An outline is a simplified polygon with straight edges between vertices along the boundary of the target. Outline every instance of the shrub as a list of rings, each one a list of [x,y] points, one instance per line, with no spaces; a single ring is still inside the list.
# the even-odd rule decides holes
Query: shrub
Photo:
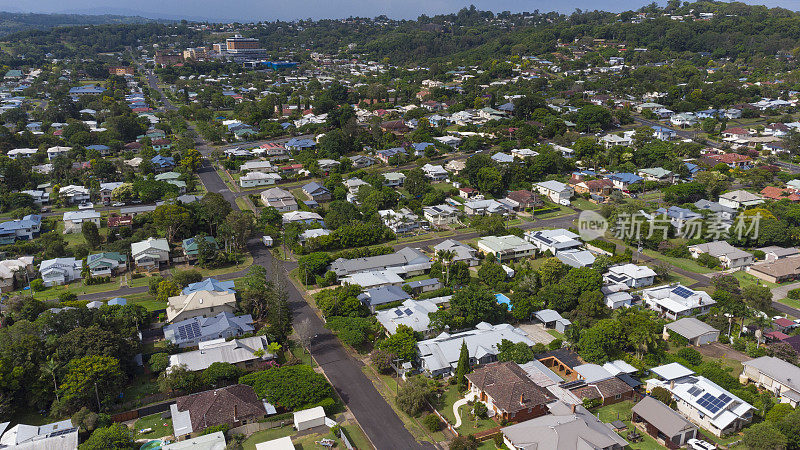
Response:
[[[563,343],[564,342],[560,339],[555,339],[548,344],[548,349],[553,350],[559,349],[562,347]]]
[[[676,354],[680,357],[687,361],[690,365],[697,365],[701,364],[703,359],[701,354],[693,348],[685,347],[678,350]]]
[[[63,292],[59,294],[59,302],[61,303],[65,302],[69,302],[77,300],[77,296],[75,293],[67,291],[68,292]]]
[[[156,353],[150,356],[149,361],[150,370],[154,372],[159,373],[166,369],[169,364],[169,354],[161,352],[160,353]]]
[[[795,288],[797,289],[793,289],[789,290],[787,294],[788,298],[797,300],[800,299],[800,288]]]
[[[659,386],[652,389],[651,396],[656,399],[667,405],[671,405],[672,400],[671,392],[664,388]]]
[[[486,405],[482,402],[476,402],[474,406],[473,407],[473,412],[475,416],[481,419],[484,419],[488,417],[488,409]]]
[[[442,423],[438,416],[434,414],[429,414],[423,419],[423,423],[428,430],[432,432],[435,432],[440,430],[442,426]]]
[[[31,291],[32,289],[33,291],[34,292],[40,292],[46,289],[46,288],[42,279],[35,279],[30,282]]]

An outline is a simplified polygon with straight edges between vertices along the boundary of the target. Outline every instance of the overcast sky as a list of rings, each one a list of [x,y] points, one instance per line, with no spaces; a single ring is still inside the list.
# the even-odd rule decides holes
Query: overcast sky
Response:
[[[599,9],[613,11],[635,9],[653,0],[564,0],[555,2],[542,0],[476,0],[472,1],[450,0],[226,0],[138,0],[134,2],[127,0],[0,0],[0,10],[18,12],[142,15],[146,17],[160,18],[220,21],[238,21],[249,22],[262,20],[314,18],[339,18],[351,16],[372,17],[383,14],[393,18],[415,18],[422,14],[431,15],[456,11],[462,7],[474,4],[480,9],[498,12],[506,10],[514,12],[539,10],[544,11],[554,10],[562,12],[571,12],[578,8],[586,10]],[[770,6],[780,6],[794,10],[800,10],[800,0],[747,0],[748,3],[763,4]]]

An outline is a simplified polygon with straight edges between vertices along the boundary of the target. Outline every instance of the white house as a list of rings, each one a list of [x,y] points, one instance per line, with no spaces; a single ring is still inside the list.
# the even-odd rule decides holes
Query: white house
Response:
[[[716,302],[709,294],[704,291],[696,291],[678,284],[672,284],[642,290],[642,297],[647,306],[662,315],[672,320],[676,320],[682,317],[690,316],[707,313]]]
[[[70,203],[73,204],[84,202],[90,200],[90,190],[82,186],[72,185],[68,185],[60,188],[59,195]]]
[[[560,251],[566,251],[580,248],[583,244],[579,239],[578,235],[566,229],[554,229],[552,230],[533,230],[525,232],[525,239],[533,244],[541,252],[549,252],[554,256]]]
[[[764,203],[763,198],[759,195],[754,194],[743,190],[734,190],[736,191],[727,192],[720,195],[719,200],[720,205],[735,209],[739,209],[741,207],[745,207],[745,208],[758,205]]]
[[[43,261],[40,265],[39,271],[45,286],[49,287],[57,285],[62,285],[81,278],[82,260],[71,258],[57,258]]]
[[[71,152],[71,147],[59,146],[49,147],[47,151],[48,160],[53,160],[58,157],[66,155],[70,150]]]
[[[422,170],[428,178],[434,181],[440,181],[446,179],[449,173],[440,165],[432,165],[428,163],[421,167]]]
[[[263,204],[267,207],[272,207],[276,209],[280,212],[286,212],[295,211],[299,208],[297,202],[291,193],[283,189],[275,187],[276,188],[271,188],[261,192],[260,197]]]
[[[702,254],[708,254],[713,257],[719,259],[721,266],[727,269],[740,269],[750,265],[754,262],[754,257],[752,254],[740,249],[737,249],[726,241],[716,241],[712,242],[704,243],[689,246],[688,248],[693,258],[697,258]]]
[[[166,239],[162,239],[150,237],[146,240],[137,242],[131,244],[131,255],[137,267],[149,270],[159,268],[162,263],[168,263],[170,250],[169,245]]]
[[[447,204],[439,204],[441,205],[423,207],[423,214],[425,218],[431,225],[440,226],[447,226],[458,222],[461,211]]]
[[[496,258],[498,262],[502,262],[532,256],[537,248],[529,242],[515,235],[508,235],[506,236],[487,236],[480,239],[477,244],[479,251],[485,254],[493,254]]]
[[[267,172],[253,172],[249,172],[239,179],[239,183],[242,188],[247,188],[260,186],[273,185],[282,178],[277,173]]]
[[[82,227],[84,223],[91,222],[95,224],[99,228],[101,224],[100,223],[101,214],[92,209],[93,210],[66,211],[63,216],[64,228],[63,234],[78,233],[82,231]]]
[[[611,267],[603,276],[605,283],[623,284],[634,289],[649,286],[653,284],[656,274],[653,270],[646,266],[639,266],[629,263]]]
[[[539,193],[548,197],[554,202],[561,205],[569,205],[569,201],[574,193],[574,191],[572,187],[563,183],[553,180],[546,181],[537,183],[533,185]]]

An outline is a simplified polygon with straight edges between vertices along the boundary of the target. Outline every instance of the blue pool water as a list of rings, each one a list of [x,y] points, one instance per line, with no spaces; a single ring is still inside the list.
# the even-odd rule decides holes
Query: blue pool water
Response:
[[[162,446],[162,441],[160,440],[153,440],[143,444],[140,448],[140,450],[160,450]]]
[[[495,294],[496,301],[500,304],[504,304],[510,307],[510,299],[502,293]]]

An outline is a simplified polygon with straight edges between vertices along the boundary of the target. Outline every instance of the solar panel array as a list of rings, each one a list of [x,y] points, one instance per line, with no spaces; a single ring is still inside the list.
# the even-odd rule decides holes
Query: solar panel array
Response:
[[[201,337],[200,325],[196,321],[186,325],[182,325],[177,328],[178,336],[180,340],[191,340],[196,338]]]
[[[54,437],[69,434],[74,432],[77,431],[77,428],[69,428],[65,429],[59,430],[49,434],[49,437]]]
[[[695,386],[692,386],[688,391],[689,394],[696,397],[698,394],[702,392],[703,391]]]
[[[694,292],[684,287],[681,286],[676,288],[671,292],[683,298],[688,298],[694,294]]]
[[[698,401],[698,405],[706,409],[713,414],[715,414],[719,411],[733,399],[726,394],[722,393],[719,397],[715,397],[707,392]]]

